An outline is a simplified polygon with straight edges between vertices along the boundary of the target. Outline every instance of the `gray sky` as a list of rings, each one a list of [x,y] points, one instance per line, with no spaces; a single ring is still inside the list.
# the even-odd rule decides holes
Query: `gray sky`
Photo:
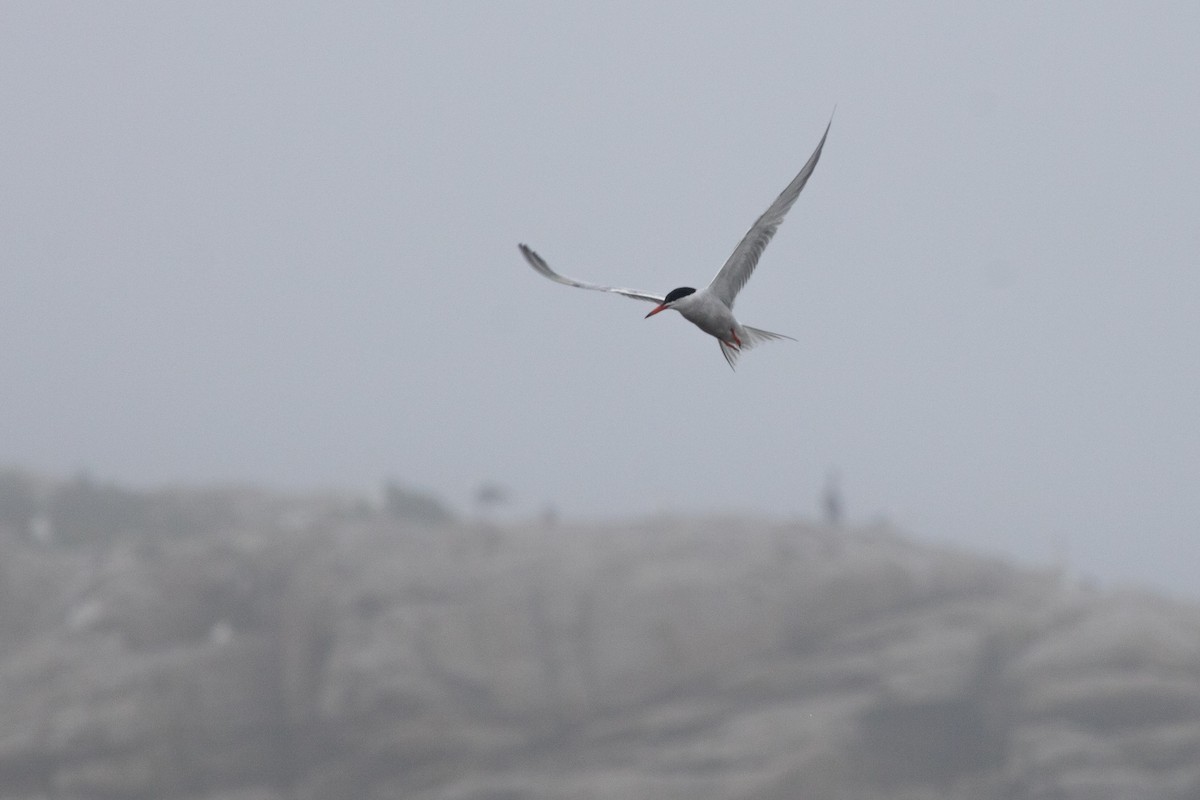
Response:
[[[743,3],[699,14],[694,3],[517,3],[331,4],[300,11],[291,3],[8,3],[0,7],[0,226],[5,288],[0,304],[0,462],[64,475],[78,469],[132,484],[248,480],[281,487],[375,487],[389,475],[463,503],[481,480],[499,480],[531,512],[551,503],[569,517],[622,517],[664,511],[813,515],[826,470],[839,469],[852,519],[885,516],[916,535],[1045,563],[1066,552],[1074,569],[1109,580],[1150,582],[1194,595],[1200,552],[1200,4],[1110,3],[1004,5]],[[653,291],[704,284],[813,149],[835,104],[838,108],[821,164],[738,300],[741,321],[798,338],[757,348],[731,374],[714,342],[672,313],[644,320],[645,304],[553,285],[527,268],[515,246],[526,240],[566,274]]]

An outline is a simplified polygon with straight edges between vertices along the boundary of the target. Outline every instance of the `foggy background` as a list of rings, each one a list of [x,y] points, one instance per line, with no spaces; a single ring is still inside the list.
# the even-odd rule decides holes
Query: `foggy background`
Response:
[[[845,800],[1193,800],[1200,795],[1200,491],[1200,270],[1200,5],[1029,3],[993,10],[949,4],[728,4],[409,3],[352,5],[0,2],[0,738],[2,800],[558,800]],[[656,292],[705,284],[813,150],[832,113],[832,128],[818,168],[737,302],[740,321],[797,338],[757,348],[731,373],[713,341],[673,314],[642,320],[646,305],[551,284],[517,254],[523,240],[569,276]]]
[[[839,472],[852,519],[886,519],[920,536],[1096,575],[1196,596],[1200,405],[1198,226],[1200,215],[1200,9],[1194,4],[1063,3],[987,9],[956,4],[742,3],[700,13],[692,4],[414,3],[298,8],[290,4],[4,3],[0,15],[0,98],[4,105],[0,214],[5,283],[0,309],[0,462],[59,476],[81,470],[136,486],[244,481],[283,489],[372,487],[391,475],[465,506],[480,481],[497,480],[513,492],[513,515],[554,508],[570,519],[616,519],[663,511],[812,517],[826,473]],[[641,304],[552,285],[531,271],[515,249],[524,240],[569,275],[654,291],[705,283],[810,153],[837,105],[822,162],[738,302],[740,319],[799,339],[757,349],[731,374],[710,340],[672,314],[643,321]]]

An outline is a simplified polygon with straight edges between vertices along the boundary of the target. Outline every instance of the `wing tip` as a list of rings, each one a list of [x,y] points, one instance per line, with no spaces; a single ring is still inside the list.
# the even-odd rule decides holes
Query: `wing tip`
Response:
[[[550,271],[547,264],[534,250],[524,243],[519,243],[518,247],[525,260],[537,271],[544,274]]]

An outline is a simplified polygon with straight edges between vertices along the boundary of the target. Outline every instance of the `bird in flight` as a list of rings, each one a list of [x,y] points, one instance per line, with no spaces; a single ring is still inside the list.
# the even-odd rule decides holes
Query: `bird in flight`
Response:
[[[700,290],[690,287],[680,287],[672,290],[664,296],[625,288],[604,286],[567,277],[552,270],[543,258],[525,244],[520,244],[519,249],[530,265],[538,272],[553,281],[573,287],[614,293],[656,304],[646,318],[665,310],[676,310],[687,320],[718,340],[722,354],[733,369],[740,353],[763,341],[793,338],[740,324],[731,312],[737,295],[751,276],[764,250],[810,177],[820,157],[832,121],[831,119],[820,141],[803,168],[749,230],[708,286]]]

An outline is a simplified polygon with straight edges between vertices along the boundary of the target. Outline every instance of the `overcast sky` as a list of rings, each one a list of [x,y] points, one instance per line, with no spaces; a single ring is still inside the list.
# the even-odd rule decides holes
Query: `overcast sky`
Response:
[[[385,477],[430,490],[463,507],[480,481],[501,482],[529,514],[551,505],[568,518],[624,518],[656,512],[747,512],[785,518],[815,516],[825,473],[838,470],[852,521],[886,518],[917,536],[1046,564],[1063,556],[1077,573],[1200,594],[1200,13],[1198,3],[969,4],[740,2],[712,12],[695,3],[345,3],[66,3],[5,1],[0,7],[0,235],[4,293],[0,297],[0,463],[64,476],[79,470],[132,485],[250,481],[283,488],[376,488]],[[643,320],[646,304],[556,285],[532,272],[515,249],[524,240],[568,275],[656,292],[705,284],[811,152],[837,105],[823,159],[737,303],[741,321],[798,338],[754,349],[731,373],[714,341],[672,313]]]

